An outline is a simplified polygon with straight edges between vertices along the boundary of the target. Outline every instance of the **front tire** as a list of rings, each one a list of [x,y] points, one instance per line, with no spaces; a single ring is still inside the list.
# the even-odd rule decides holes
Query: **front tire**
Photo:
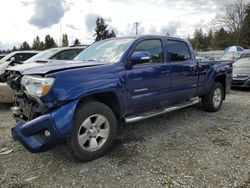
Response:
[[[112,145],[116,134],[117,128],[117,121],[115,116],[112,110],[106,105],[102,103],[92,101],[94,102],[86,102],[79,105],[76,111],[72,138],[68,140],[68,144],[72,155],[79,161],[90,161],[95,159],[103,155]]]
[[[205,110],[209,112],[217,112],[221,108],[224,98],[225,92],[223,87],[221,83],[217,82],[215,82],[211,90],[208,95],[202,98],[202,105]]]

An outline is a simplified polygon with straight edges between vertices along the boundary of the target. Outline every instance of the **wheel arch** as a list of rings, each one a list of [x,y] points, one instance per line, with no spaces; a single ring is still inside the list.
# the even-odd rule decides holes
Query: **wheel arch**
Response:
[[[221,74],[217,76],[216,76],[214,81],[222,84],[224,90],[224,94],[223,98],[225,101],[226,93],[225,95],[226,91],[226,75],[225,74]]]
[[[122,111],[120,102],[118,97],[116,93],[112,91],[106,91],[104,92],[94,93],[83,97],[80,99],[78,104],[77,107],[83,103],[85,102],[92,101],[97,101],[102,103],[108,106],[114,113],[116,117],[117,118],[121,118],[122,114]]]

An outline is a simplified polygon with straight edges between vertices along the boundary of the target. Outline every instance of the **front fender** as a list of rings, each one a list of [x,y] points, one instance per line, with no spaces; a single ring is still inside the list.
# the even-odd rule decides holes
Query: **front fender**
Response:
[[[120,83],[110,79],[101,80],[97,79],[99,80],[88,81],[90,82],[84,82],[74,87],[63,95],[59,97],[58,98],[58,99],[63,101],[66,100],[73,100],[80,99],[87,96],[98,93],[109,92],[113,92],[117,94],[118,97],[119,95],[119,93],[123,92],[124,89]]]
[[[124,82],[123,77],[117,78],[118,77],[114,78],[115,77],[111,78],[106,78],[102,80],[98,79],[87,81],[85,81],[81,83],[79,83],[67,90],[65,89],[64,91],[60,91],[60,89],[56,90],[55,88],[54,93],[54,95],[57,101],[68,101],[81,100],[86,97],[98,94],[107,93],[111,93],[115,95],[119,104],[120,110],[121,115],[122,115],[126,112],[127,106],[126,90],[124,86],[125,86]]]
[[[55,111],[51,114],[51,118],[57,131],[59,135],[67,136],[71,136],[72,135],[74,120],[74,116],[76,108],[79,102],[79,100],[75,100],[61,107]]]

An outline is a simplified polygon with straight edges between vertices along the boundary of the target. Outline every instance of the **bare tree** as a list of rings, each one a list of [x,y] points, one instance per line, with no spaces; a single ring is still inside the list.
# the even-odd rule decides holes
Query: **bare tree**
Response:
[[[214,25],[216,29],[218,29],[222,27],[230,31],[231,32],[239,32],[242,26],[243,22],[244,19],[246,15],[245,11],[246,5],[243,0],[237,0],[233,3],[235,4],[230,4],[223,8],[221,12],[222,13],[217,14],[216,18],[213,21],[213,25]]]

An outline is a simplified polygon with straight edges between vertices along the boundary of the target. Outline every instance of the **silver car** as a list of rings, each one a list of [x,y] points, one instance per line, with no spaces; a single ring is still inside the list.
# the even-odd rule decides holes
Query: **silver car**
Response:
[[[50,59],[59,60],[71,60],[75,58],[78,54],[84,50],[87,46],[80,46],[78,47],[71,47],[55,48],[49,49],[41,52],[29,59],[23,62],[23,64],[29,63],[42,61]],[[0,103],[9,103],[13,102],[13,94],[12,90],[6,83],[0,83]],[[8,61],[1,64],[0,65],[0,78],[1,76],[9,66],[15,66],[15,64],[11,64],[12,61]],[[1,82],[1,78],[0,81]]]

